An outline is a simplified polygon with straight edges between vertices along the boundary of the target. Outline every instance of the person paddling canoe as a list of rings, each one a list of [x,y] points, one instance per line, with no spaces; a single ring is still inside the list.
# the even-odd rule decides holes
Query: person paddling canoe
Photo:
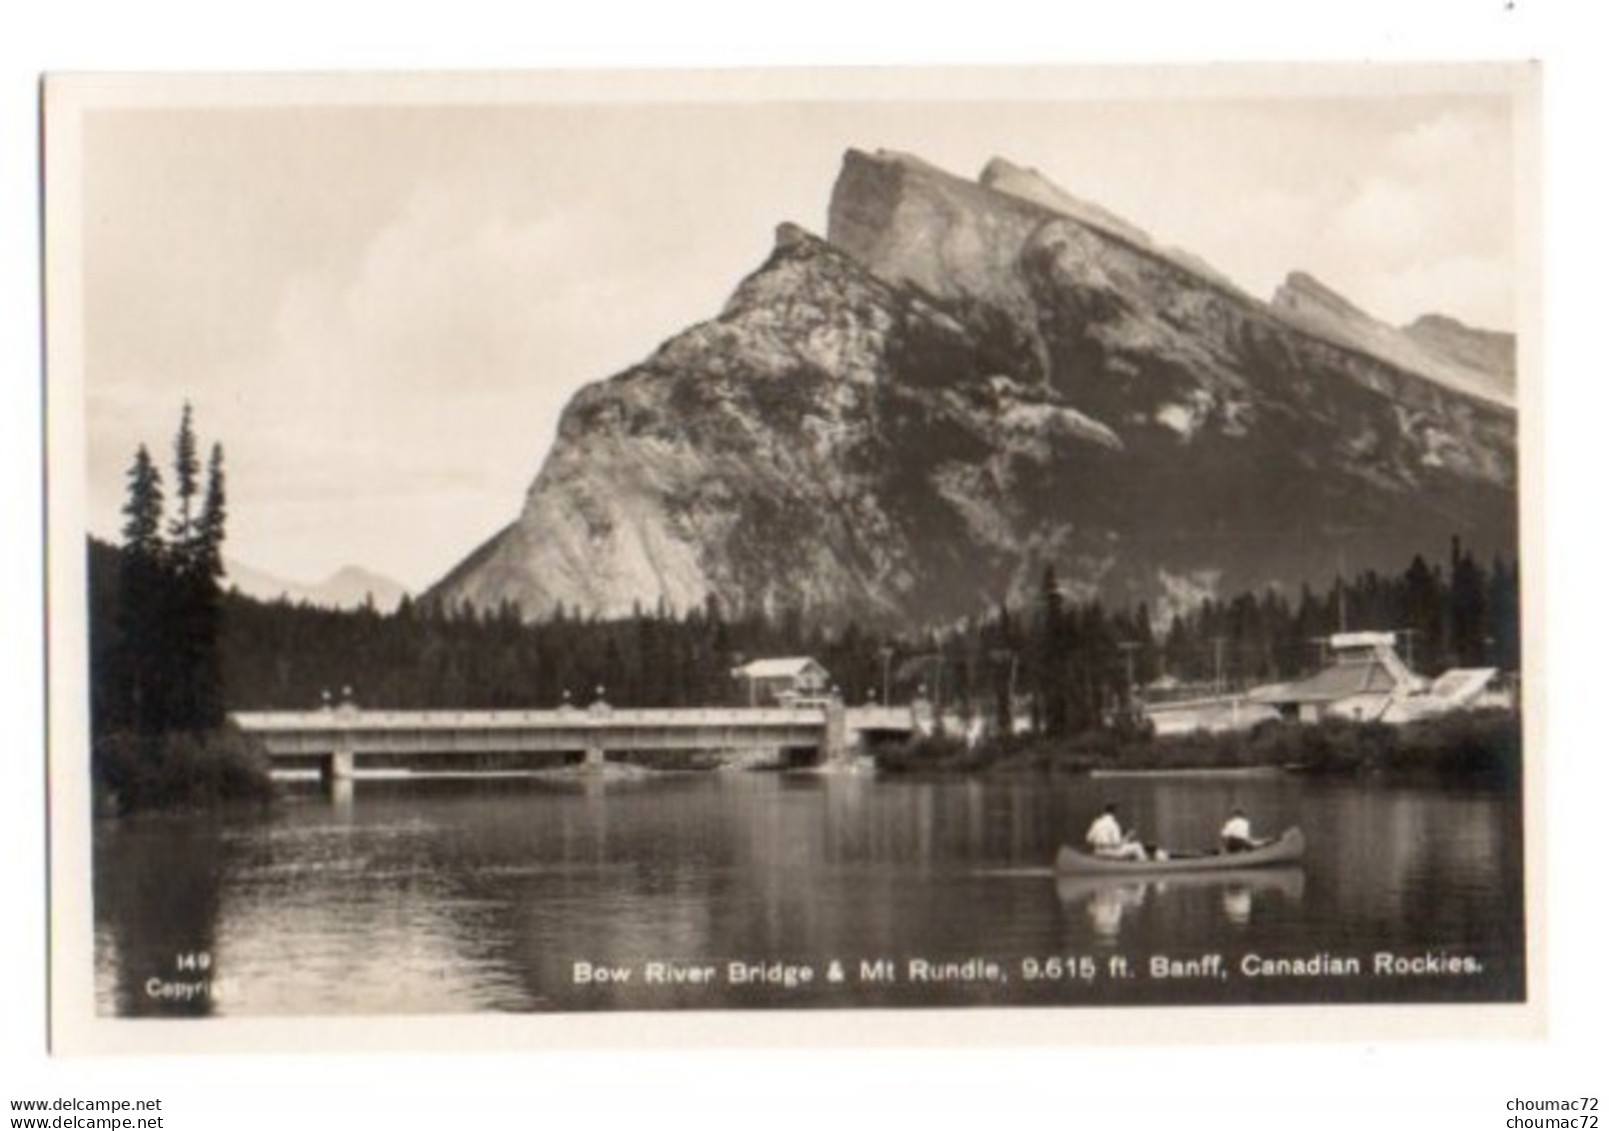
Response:
[[[1116,803],[1108,802],[1104,807],[1102,814],[1093,821],[1086,834],[1085,841],[1095,855],[1112,859],[1147,860],[1146,850],[1131,833],[1125,833],[1118,819]]]
[[[1262,846],[1266,842],[1253,838],[1249,820],[1242,809],[1236,807],[1220,831],[1220,842],[1222,851],[1230,853],[1249,851]]]

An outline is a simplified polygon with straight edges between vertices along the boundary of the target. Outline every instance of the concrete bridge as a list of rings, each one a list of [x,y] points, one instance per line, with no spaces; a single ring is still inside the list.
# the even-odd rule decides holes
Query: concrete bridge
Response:
[[[880,738],[902,738],[912,733],[913,719],[909,708],[855,707],[829,701],[818,705],[758,708],[616,709],[600,702],[586,708],[565,707],[555,710],[466,711],[407,711],[363,710],[352,704],[301,712],[235,712],[230,718],[241,730],[259,737],[273,761],[314,761],[327,781],[350,779],[362,759],[384,759],[388,765],[426,757],[437,763],[461,758],[471,768],[477,756],[511,754],[574,754],[587,766],[602,766],[612,752],[645,762],[691,751],[737,755],[763,751],[811,750],[818,761],[835,761]]]

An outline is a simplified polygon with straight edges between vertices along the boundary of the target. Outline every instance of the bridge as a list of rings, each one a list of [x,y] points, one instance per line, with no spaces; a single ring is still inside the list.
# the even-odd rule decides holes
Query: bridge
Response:
[[[274,763],[314,762],[327,782],[352,778],[360,760],[381,761],[393,766],[428,759],[434,764],[459,762],[471,772],[492,755],[572,755],[588,767],[601,767],[612,753],[648,763],[691,752],[739,755],[809,750],[818,762],[844,759],[854,750],[877,740],[909,736],[914,726],[910,708],[868,706],[849,708],[833,700],[811,705],[764,708],[618,709],[603,703],[552,710],[442,711],[364,710],[350,703],[308,711],[236,712],[229,716],[238,728],[261,739]]]

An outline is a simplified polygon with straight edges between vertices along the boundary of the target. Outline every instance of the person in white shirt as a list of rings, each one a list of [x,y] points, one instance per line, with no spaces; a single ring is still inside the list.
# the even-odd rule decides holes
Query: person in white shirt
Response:
[[[1108,803],[1102,812],[1089,827],[1085,837],[1086,843],[1095,855],[1119,859],[1142,860],[1147,859],[1144,847],[1123,830],[1117,816],[1116,804]]]
[[[1231,853],[1247,851],[1259,846],[1253,837],[1249,820],[1241,809],[1235,808],[1222,828],[1220,834],[1220,840],[1223,851]]]

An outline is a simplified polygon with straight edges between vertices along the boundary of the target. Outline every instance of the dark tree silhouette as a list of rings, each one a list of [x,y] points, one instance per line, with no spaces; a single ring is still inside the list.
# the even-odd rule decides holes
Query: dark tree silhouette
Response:
[[[139,446],[130,468],[115,591],[93,587],[102,616],[91,632],[97,634],[109,620],[112,640],[92,651],[97,660],[96,732],[127,730],[146,735],[215,727],[223,722],[225,691],[222,670],[223,605],[221,588],[226,511],[222,447],[213,445],[203,496],[190,408],[186,404],[174,444],[175,512],[164,525],[163,479],[144,445]]]

